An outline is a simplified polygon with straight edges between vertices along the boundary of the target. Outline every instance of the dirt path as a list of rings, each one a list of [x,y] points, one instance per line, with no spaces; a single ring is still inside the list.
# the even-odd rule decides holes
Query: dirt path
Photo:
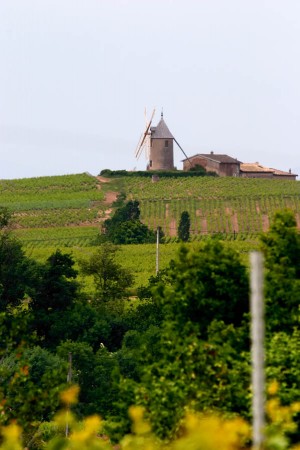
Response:
[[[232,222],[233,230],[238,233],[239,231],[239,226],[237,213],[235,212],[232,216]]]
[[[99,210],[97,222],[102,222],[109,218],[110,217],[113,210],[112,205],[117,199],[119,192],[113,191],[108,191],[104,193],[104,198],[103,202],[106,206],[107,204],[107,208],[104,212],[104,217],[103,214],[103,210]],[[101,176],[97,176],[96,178],[99,182],[97,186],[100,191],[102,188],[101,184],[106,183],[110,183],[111,179]]]
[[[269,230],[269,219],[268,215],[264,214],[262,216],[262,224],[263,232],[265,232]]]
[[[117,197],[119,193],[117,192],[112,191],[108,191],[105,195],[104,202],[106,204],[112,204],[115,200],[116,202]]]
[[[166,203],[165,208],[165,218],[168,218],[169,216],[169,205],[170,204]]]
[[[102,183],[110,183],[111,181],[111,179],[100,176],[95,177]]]
[[[169,233],[171,237],[176,237],[177,235],[177,226],[175,218],[174,220],[173,218],[170,222],[169,229]]]
[[[105,194],[104,203],[107,204],[111,204],[116,200],[119,193],[120,192],[111,191],[107,191]],[[110,183],[111,181],[111,179],[100,176],[98,176],[96,177],[99,182],[100,182],[98,185],[98,189],[102,190],[101,189],[101,184],[104,183]]]
[[[202,234],[206,234],[208,233],[207,224],[207,219],[204,217],[201,221],[201,232]]]

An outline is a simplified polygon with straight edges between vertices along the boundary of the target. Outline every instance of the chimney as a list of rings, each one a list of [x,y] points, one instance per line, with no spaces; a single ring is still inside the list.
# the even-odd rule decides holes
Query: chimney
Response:
[[[289,174],[291,174],[291,169],[289,169]]]

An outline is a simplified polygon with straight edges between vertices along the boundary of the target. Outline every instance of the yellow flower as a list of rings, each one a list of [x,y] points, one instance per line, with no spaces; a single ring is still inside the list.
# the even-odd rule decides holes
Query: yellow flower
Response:
[[[60,396],[62,402],[68,405],[69,404],[73,404],[77,403],[78,399],[79,390],[79,386],[78,385],[74,385],[69,388],[61,393]]]
[[[21,429],[17,424],[13,423],[1,429],[4,440],[4,447],[2,448],[10,448],[16,450],[20,450],[22,449],[21,444]]]
[[[137,434],[145,434],[150,432],[151,430],[150,424],[143,419],[144,413],[144,408],[140,406],[131,406],[129,409],[129,415],[133,422],[132,429],[133,432]]]
[[[277,394],[279,387],[279,385],[277,381],[275,380],[273,381],[272,381],[268,388],[268,391],[269,395],[273,395]]]
[[[87,444],[90,440],[92,438],[96,438],[96,434],[100,431],[101,424],[101,420],[99,416],[95,415],[87,417],[84,421],[82,429],[79,429],[72,432],[70,437],[70,441],[76,443],[81,443],[81,444],[85,443]]]
[[[294,413],[300,412],[300,402],[295,402],[291,404],[291,411]]]
[[[144,415],[144,408],[140,406],[131,406],[129,409],[129,415],[132,420],[136,422],[142,420]]]
[[[98,432],[101,426],[101,420],[99,416],[97,415],[94,415],[87,417],[84,422],[84,425],[87,430],[91,433],[95,433]]]

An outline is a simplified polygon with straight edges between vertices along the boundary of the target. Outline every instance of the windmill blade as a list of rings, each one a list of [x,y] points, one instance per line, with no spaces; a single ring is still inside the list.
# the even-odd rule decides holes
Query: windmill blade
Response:
[[[147,136],[148,136],[150,127],[155,113],[155,108],[152,113],[151,117],[147,125],[144,133],[142,134],[139,142],[136,149],[135,155],[137,159],[139,158],[141,153]]]
[[[141,150],[141,143],[144,136],[144,133],[142,133],[138,142],[135,152],[135,157],[138,158],[139,158]]]
[[[182,148],[176,139],[174,137],[174,141],[175,141],[177,145],[180,149],[186,158],[189,162],[192,167],[192,163]]]

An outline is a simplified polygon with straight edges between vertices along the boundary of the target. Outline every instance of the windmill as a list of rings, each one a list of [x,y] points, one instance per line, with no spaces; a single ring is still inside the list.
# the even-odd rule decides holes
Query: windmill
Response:
[[[135,151],[135,156],[138,160],[144,150],[145,152],[146,157],[148,160],[150,156],[151,132],[150,127],[154,116],[155,114],[155,110],[154,108],[151,117],[149,121],[147,121],[146,113],[146,109],[145,111],[146,127],[144,132],[142,133]]]
[[[163,117],[163,111],[161,114],[161,118],[157,126],[151,126],[152,121],[156,110],[154,108],[150,120],[146,122],[146,127],[139,140],[135,153],[136,158],[138,159],[144,151],[147,161],[147,170],[174,170],[173,140],[176,143],[186,158],[189,160],[187,156],[178,142],[167,127]]]

